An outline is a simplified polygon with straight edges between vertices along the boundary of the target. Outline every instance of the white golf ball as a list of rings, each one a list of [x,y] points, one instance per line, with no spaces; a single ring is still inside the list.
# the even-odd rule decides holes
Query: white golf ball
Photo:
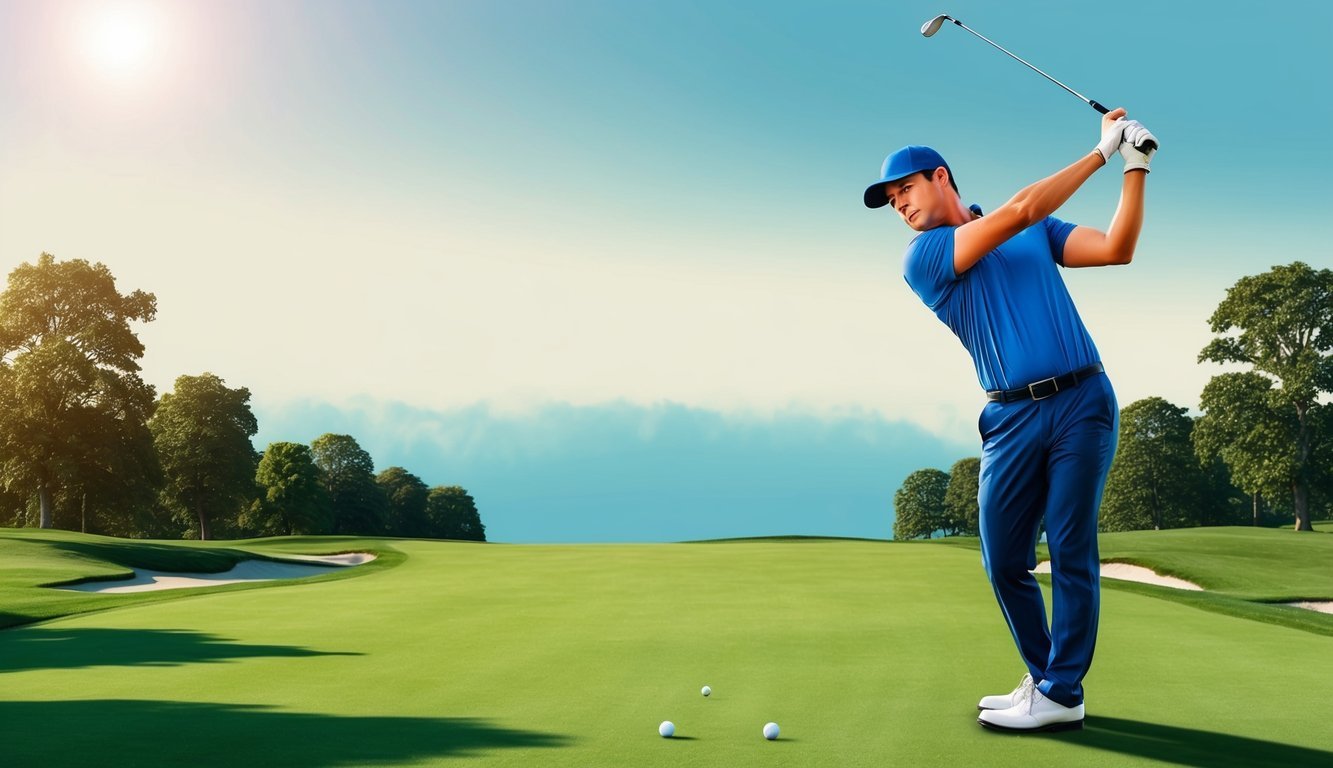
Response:
[[[770,722],[763,727],[763,734],[766,739],[771,740],[775,740],[778,738],[780,731],[778,724]]]
[[[711,688],[705,685],[701,690],[702,695],[705,697],[711,696]]]
[[[665,738],[669,738],[673,736],[675,729],[674,724],[670,721],[663,721],[659,727],[659,734]]]

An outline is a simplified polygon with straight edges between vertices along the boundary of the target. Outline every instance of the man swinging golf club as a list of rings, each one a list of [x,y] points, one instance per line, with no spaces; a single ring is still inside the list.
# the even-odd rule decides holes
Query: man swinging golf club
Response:
[[[864,191],[864,203],[872,209],[888,205],[918,234],[906,249],[903,274],[912,290],[955,333],[970,354],[988,400],[978,422],[983,443],[979,492],[981,549],[984,566],[1028,673],[1010,694],[987,696],[980,701],[980,725],[997,730],[1025,732],[1082,728],[1084,716],[1083,680],[1091,664],[1098,624],[1099,564],[1096,535],[1101,494],[1117,442],[1118,406],[1096,348],[1073,303],[1058,269],[1130,263],[1142,225],[1145,181],[1157,140],[1139,123],[1124,119],[1125,109],[1115,109],[1101,119],[1101,139],[1093,150],[1063,169],[1024,188],[987,216],[962,204],[952,171],[937,151],[925,146],[906,146],[887,156],[879,180]],[[1051,215],[1118,151],[1125,161],[1121,199],[1106,232],[1061,221]],[[1039,527],[1044,518],[1052,565],[1053,615],[1048,629],[1041,590],[1032,574]]]

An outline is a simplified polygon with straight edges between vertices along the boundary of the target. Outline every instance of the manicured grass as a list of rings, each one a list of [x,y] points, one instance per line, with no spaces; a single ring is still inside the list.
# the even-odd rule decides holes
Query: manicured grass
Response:
[[[403,554],[400,564],[362,577],[203,593],[0,631],[0,723],[5,723],[5,765],[265,766],[476,765],[793,766],[1290,766],[1333,762],[1324,673],[1333,639],[1180,605],[1127,590],[1105,590],[1097,662],[1089,678],[1088,729],[1063,735],[1016,737],[983,732],[975,723],[977,697],[1011,689],[1022,671],[975,551],[964,547],[852,541],[756,541],[667,545],[518,546],[371,540]],[[342,542],[270,540],[254,547],[315,553],[345,549]],[[655,727],[666,718],[675,721],[680,739],[661,740]],[[759,731],[771,719],[783,727],[782,739],[767,743]]]
[[[1308,599],[1333,600],[1333,536],[1317,532],[1296,532],[1292,530],[1246,527],[1215,527],[1156,531],[1143,531],[1103,534],[1099,537],[1101,559],[1138,564],[1194,582],[1210,591],[1231,597],[1268,602]]]
[[[1333,637],[1333,616],[1287,606],[1283,603],[1306,600],[1333,601],[1333,536],[1285,529],[1242,527],[1214,527],[1157,531],[1142,531],[1101,534],[1098,541],[1102,562],[1127,562],[1196,583],[1208,590],[1202,593],[1103,578],[1102,588],[1127,591],[1173,601],[1195,608]],[[976,537],[953,537],[933,540],[931,544],[980,550]],[[1038,560],[1049,558],[1045,544],[1038,546]],[[1037,578],[1049,586],[1049,575]]]
[[[348,578],[391,567],[403,558],[383,541],[338,537],[309,538],[291,537],[222,542],[126,540],[57,530],[0,529],[0,629],[75,614],[149,602],[159,602],[191,596],[192,590],[102,595],[44,588],[54,585],[130,577],[134,568],[169,572],[212,573],[225,572],[244,559],[278,559],[285,553],[333,554],[352,551],[377,553],[378,559],[360,567],[368,570],[332,570],[320,580]],[[264,588],[267,584],[239,584],[204,588],[210,591]]]

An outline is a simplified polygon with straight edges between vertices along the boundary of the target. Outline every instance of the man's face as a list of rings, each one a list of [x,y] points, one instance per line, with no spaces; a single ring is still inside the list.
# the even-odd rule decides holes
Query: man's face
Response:
[[[945,198],[943,187],[949,185],[943,169],[936,169],[930,173],[916,173],[886,185],[885,192],[889,204],[911,228],[917,231],[925,231],[938,225],[945,211]]]

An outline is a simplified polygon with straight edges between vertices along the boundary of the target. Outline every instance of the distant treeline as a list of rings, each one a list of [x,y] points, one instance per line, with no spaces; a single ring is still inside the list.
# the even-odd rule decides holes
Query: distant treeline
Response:
[[[1198,362],[1239,363],[1249,370],[1214,375],[1200,396],[1200,418],[1158,396],[1136,401],[1121,410],[1118,450],[1109,473],[1100,511],[1100,531],[1119,531],[1217,525],[1269,525],[1292,519],[1296,530],[1312,531],[1311,520],[1333,518],[1333,383],[1333,272],[1297,262],[1237,281],[1208,321],[1217,337],[1199,353]],[[895,539],[926,538],[937,533],[976,535],[979,458],[959,460],[948,473],[932,468],[913,471],[895,494]]]
[[[273,442],[260,454],[250,442],[259,429],[245,388],[230,388],[212,373],[176,378],[174,391],[159,396],[139,375],[144,348],[129,323],[154,320],[156,296],[139,290],[122,296],[108,267],[82,260],[58,261],[44,252],[35,265],[26,263],[14,270],[0,299],[0,525],[53,527],[126,537],[211,539],[304,534],[384,535],[485,541],[485,530],[472,497],[460,486],[430,486],[401,466],[374,473],[373,460],[351,435],[325,434],[311,443]]]

